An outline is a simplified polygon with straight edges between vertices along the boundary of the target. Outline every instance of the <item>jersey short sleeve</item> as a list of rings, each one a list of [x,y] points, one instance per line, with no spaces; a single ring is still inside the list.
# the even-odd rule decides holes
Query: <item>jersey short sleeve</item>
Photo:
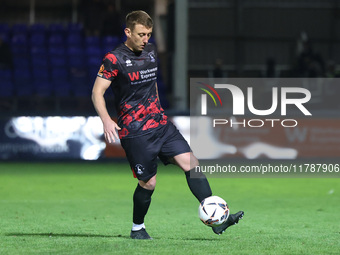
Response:
[[[99,71],[97,75],[98,76],[105,79],[112,81],[117,77],[118,73],[118,65],[116,56],[112,53],[110,52],[106,54],[103,59],[102,64]]]

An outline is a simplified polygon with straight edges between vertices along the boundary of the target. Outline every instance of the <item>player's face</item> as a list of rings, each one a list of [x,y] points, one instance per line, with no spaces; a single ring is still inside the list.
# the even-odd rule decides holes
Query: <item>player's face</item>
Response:
[[[144,26],[140,24],[136,24],[133,30],[126,28],[125,31],[127,38],[126,44],[131,50],[135,52],[139,52],[143,50],[148,42],[151,36],[152,32],[152,28],[147,28]]]

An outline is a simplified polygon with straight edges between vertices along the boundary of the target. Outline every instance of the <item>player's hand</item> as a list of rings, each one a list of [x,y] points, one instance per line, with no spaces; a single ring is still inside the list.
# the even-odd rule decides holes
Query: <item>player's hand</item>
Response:
[[[113,143],[120,138],[118,136],[117,130],[121,130],[121,129],[117,124],[117,123],[110,119],[111,120],[108,120],[103,123],[104,127],[104,134],[105,138],[108,143]]]

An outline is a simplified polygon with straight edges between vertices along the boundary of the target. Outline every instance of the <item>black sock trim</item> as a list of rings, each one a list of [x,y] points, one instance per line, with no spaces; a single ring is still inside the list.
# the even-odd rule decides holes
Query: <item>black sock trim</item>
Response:
[[[149,194],[151,197],[152,195],[154,191],[155,190],[150,190],[146,189],[141,186],[140,186],[139,182],[136,188],[136,191],[139,192],[146,193],[144,194]]]

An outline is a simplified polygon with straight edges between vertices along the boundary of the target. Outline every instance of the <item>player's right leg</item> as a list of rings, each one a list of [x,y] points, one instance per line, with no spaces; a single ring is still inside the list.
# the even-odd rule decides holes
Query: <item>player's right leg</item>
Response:
[[[139,137],[121,140],[121,144],[125,151],[133,173],[134,177],[138,179],[138,184],[134,192],[133,199],[133,225],[131,230],[130,237],[134,239],[152,239],[145,230],[144,219],[147,213],[151,203],[151,198],[155,188],[156,183],[157,163],[156,161],[158,153],[153,151],[156,146],[153,146],[152,141],[152,133],[150,134]],[[147,144],[150,146],[145,146]]]
[[[156,175],[147,181],[139,180],[133,196],[133,224],[131,232],[130,237],[134,239],[152,239],[146,231],[145,229],[144,220],[150,205],[151,201],[151,197],[155,188],[156,182]]]

